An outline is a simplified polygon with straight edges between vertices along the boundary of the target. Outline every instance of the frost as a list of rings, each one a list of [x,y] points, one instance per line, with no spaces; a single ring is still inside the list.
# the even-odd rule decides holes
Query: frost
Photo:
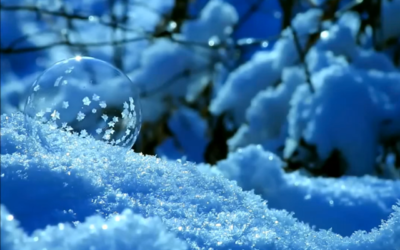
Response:
[[[51,125],[59,127],[64,121],[72,128],[72,132],[78,134],[84,129],[88,136],[101,140],[101,139],[95,131],[98,127],[103,129],[105,125],[112,127],[116,126],[119,129],[113,134],[109,135],[111,141],[121,137],[134,118],[135,127],[129,127],[137,137],[140,129],[141,113],[138,92],[136,88],[126,75],[108,63],[104,61],[90,57],[77,56],[72,58],[67,59],[55,64],[42,73],[39,78],[35,81],[34,86],[41,86],[40,91],[31,91],[28,95],[30,101],[25,104],[24,112],[29,119],[33,118],[40,122],[48,123],[49,119],[57,122]],[[136,113],[123,118],[112,115],[114,120],[104,124],[99,117],[102,117],[106,123],[108,119],[108,115],[117,114],[123,111],[120,107],[129,101],[131,104],[135,101],[132,112]],[[53,86],[55,81],[59,81],[60,77],[67,79],[69,84],[65,86],[60,86],[55,90]],[[36,136],[41,133],[36,128],[28,130],[32,137],[42,140],[46,140],[46,136]],[[36,114],[41,111],[45,107],[48,114],[44,114],[42,121]],[[135,141],[131,141],[132,145],[129,145],[129,150]],[[81,122],[84,118],[86,122]],[[95,107],[98,103],[99,107]],[[62,108],[67,109],[61,111]],[[100,102],[100,95],[102,99]]]

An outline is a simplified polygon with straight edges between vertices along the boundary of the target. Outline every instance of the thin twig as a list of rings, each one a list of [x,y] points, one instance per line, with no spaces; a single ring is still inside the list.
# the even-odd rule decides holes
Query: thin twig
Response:
[[[263,0],[258,0],[257,2],[253,3],[250,7],[242,16],[239,21],[233,28],[233,33],[236,33],[247,20],[261,7],[261,4],[265,1]]]
[[[0,10],[5,11],[28,11],[33,12],[50,15],[52,16],[63,17],[69,19],[83,20],[87,21],[89,20],[91,16],[84,15],[78,14],[73,14],[67,13],[63,11],[53,11],[40,8],[36,6],[5,6],[1,4],[0,5]],[[105,26],[114,27],[115,27],[124,31],[138,32],[146,34],[145,30],[139,29],[135,29],[129,28],[122,26],[117,23],[106,22],[100,18],[97,18],[97,22]]]
[[[185,69],[173,76],[168,80],[164,83],[150,90],[145,91],[141,93],[141,97],[147,97],[153,95],[161,90],[166,88],[170,86],[174,83],[182,78],[187,77],[188,77],[203,73],[204,72],[209,70],[210,69],[209,65],[208,67],[203,67],[196,69]]]
[[[302,48],[297,31],[294,28],[291,22],[291,21],[287,23],[288,28],[290,28],[293,38],[296,48],[300,58],[300,62],[301,62],[304,68],[305,73],[306,81],[309,86],[310,92],[314,94],[315,90],[311,80],[311,76],[305,57],[306,57],[306,53]],[[289,9],[285,5],[284,0],[279,0],[282,9]],[[289,11],[290,13],[283,13],[291,17],[291,11]]]
[[[44,50],[59,46],[81,47],[85,46],[88,47],[95,47],[108,46],[108,45],[112,46],[135,42],[145,40],[150,38],[147,37],[138,37],[136,38],[126,39],[110,42],[106,42],[84,43],[72,43],[68,41],[62,41],[42,46],[36,47],[29,47],[17,49],[10,48],[0,49],[0,53],[7,54],[18,54]]]
[[[306,79],[306,81],[309,86],[310,92],[314,94],[315,90],[311,80],[311,75],[309,70],[308,65],[305,58],[306,55],[302,48],[299,40],[298,35],[294,28],[290,24],[290,29],[292,33],[296,48],[299,54],[300,60],[303,65],[305,73]]]

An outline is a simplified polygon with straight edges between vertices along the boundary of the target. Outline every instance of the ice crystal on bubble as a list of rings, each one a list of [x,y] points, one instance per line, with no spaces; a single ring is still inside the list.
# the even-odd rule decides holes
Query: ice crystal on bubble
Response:
[[[69,106],[69,102],[68,101],[64,101],[62,105],[62,108],[67,109]]]
[[[66,136],[73,134],[84,137],[90,137],[114,145],[124,142],[123,147],[131,148],[135,141],[141,127],[141,114],[138,90],[125,74],[106,62],[91,57],[76,57],[56,63],[41,74],[33,84],[25,105],[25,111],[27,130],[31,138],[45,140],[47,136],[39,131],[41,126],[34,126],[36,122],[43,123],[54,129],[60,129],[64,131]],[[124,135],[133,135],[128,138]]]
[[[84,105],[89,106],[91,102],[89,98],[87,97],[85,97],[82,101]]]
[[[52,114],[51,115],[52,119],[55,120],[60,119],[60,113],[56,111],[58,110],[54,110]]]
[[[102,101],[99,103],[99,106],[102,108],[106,108],[107,106],[106,102]]]
[[[85,117],[85,114],[80,111],[79,111],[77,115],[77,119],[78,121],[82,121]]]
[[[97,94],[93,94],[92,99],[94,101],[99,101],[100,100],[100,96],[96,95]]]

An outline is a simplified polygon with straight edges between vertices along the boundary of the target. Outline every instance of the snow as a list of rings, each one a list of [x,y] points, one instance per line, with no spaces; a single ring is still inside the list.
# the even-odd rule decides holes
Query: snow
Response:
[[[195,110],[183,107],[173,113],[168,122],[168,126],[176,139],[177,143],[180,147],[182,152],[177,154],[175,151],[180,151],[174,145],[172,138],[166,138],[167,141],[157,148],[156,154],[159,156],[164,156],[171,159],[179,159],[185,156],[188,161],[199,163],[204,161],[204,152],[209,140],[206,139],[207,127],[207,123]]]
[[[69,224],[60,223],[57,225],[47,227],[43,230],[39,230],[28,236],[18,227],[16,222],[4,206],[1,206],[1,214],[2,218],[8,218],[1,221],[1,232],[2,236],[1,249],[19,249],[23,250],[44,249],[66,249],[81,250],[94,249],[99,250],[103,249],[114,250],[137,249],[162,250],[183,250],[187,249],[186,244],[167,231],[159,218],[145,218],[139,215],[133,214],[131,210],[125,210],[119,215],[112,216],[109,220],[105,220],[99,216],[92,216],[87,218],[84,223],[81,223],[74,227]]]
[[[2,249],[96,249],[306,249],[398,249],[400,237],[400,208],[394,205],[399,196],[400,188],[398,181],[383,180],[373,177],[349,177],[339,180],[307,177],[297,173],[283,174],[280,159],[256,146],[244,149],[218,165],[220,173],[213,173],[203,165],[201,172],[191,162],[165,161],[152,156],[144,156],[88,138],[69,136],[58,130],[50,130],[47,135],[49,144],[56,149],[50,152],[38,142],[25,137],[23,115],[16,113],[1,117],[1,180],[2,200],[1,217]],[[357,231],[350,237],[344,237],[331,231],[313,229],[295,218],[299,214],[305,222],[314,216],[332,222],[334,216],[344,211],[355,217],[345,217],[356,221],[362,217],[376,219],[359,224],[353,228],[369,231]],[[272,209],[278,195],[279,201],[288,203],[297,208],[295,215],[283,210]],[[268,201],[246,190],[252,188],[248,176],[264,194],[270,195]],[[308,194],[312,210],[305,209],[301,212],[302,205],[297,204]],[[235,183],[221,176],[222,172],[245,185],[244,191]],[[387,220],[371,232],[368,223],[378,223],[377,217]],[[332,202],[325,199],[331,198],[336,209],[326,209]],[[243,168],[251,168],[255,171],[242,172]],[[337,188],[343,184],[346,188]]]
[[[165,97],[169,95],[177,98],[183,96],[189,102],[193,102],[210,82],[210,73],[213,67],[213,62],[218,53],[208,47],[208,41],[213,38],[223,43],[229,34],[225,34],[225,30],[229,27],[233,26],[237,20],[237,15],[234,9],[228,4],[222,1],[214,0],[209,2],[200,14],[199,18],[192,20],[185,21],[182,26],[180,34],[174,34],[173,39],[162,38],[158,39],[153,43],[141,54],[139,63],[140,67],[134,70],[128,74],[134,83],[139,85],[142,89],[144,106],[143,104],[143,120],[152,122],[158,119],[168,111],[168,107],[165,103]]]
[[[9,113],[1,117],[1,250],[40,249],[121,249],[346,249],[400,249],[400,171],[395,165],[396,157],[392,151],[386,156],[383,151],[400,137],[400,76],[398,64],[394,63],[397,38],[400,34],[399,0],[382,0],[380,27],[367,27],[360,33],[364,17],[347,9],[331,20],[322,14],[326,0],[312,0],[305,4],[294,6],[292,23],[303,49],[307,49],[306,62],[310,77],[308,82],[290,27],[280,32],[282,15],[278,1],[263,1],[249,18],[243,21],[245,14],[258,1],[218,0],[190,1],[191,14],[178,31],[173,29],[173,23],[166,22],[175,3],[171,0],[141,0],[127,6],[123,1],[116,1],[112,11],[119,22],[127,14],[125,26],[129,32],[102,23],[111,21],[108,4],[97,0],[66,2],[66,12],[87,15],[87,20],[72,20],[74,28],[68,35],[71,43],[109,43],[126,39],[139,39],[120,46],[57,47],[18,55],[4,55],[1,59],[1,113]],[[110,141],[111,145],[87,137],[89,130],[79,129],[77,134],[71,135],[46,125],[40,127],[37,137],[30,136],[31,128],[22,114],[16,112],[22,108],[30,87],[38,72],[63,59],[88,55],[113,63],[129,76],[135,88],[139,85],[144,122],[160,125],[160,120],[166,123],[170,132],[156,148],[156,156],[145,156],[121,147],[121,141]],[[2,48],[26,33],[46,31],[19,44],[16,48],[39,46],[61,41],[66,34],[67,20],[44,15],[39,22],[35,12],[12,12],[1,10]],[[134,109],[136,104],[121,101],[121,89],[131,89],[117,81],[107,81],[95,90],[66,92],[68,101],[57,103],[69,111],[76,105],[86,105],[89,111],[80,123],[89,122],[88,115],[96,114],[101,122],[108,123],[111,129],[96,129],[95,133],[110,139],[120,121],[112,114],[102,116],[103,108],[110,109],[116,102],[125,108],[122,116],[129,116],[128,108]],[[238,131],[227,141],[230,151],[228,157],[212,166],[202,162],[214,119],[225,117],[226,129]],[[308,170],[290,170],[291,159],[298,160],[310,169],[319,169],[338,151],[340,158],[335,168],[343,168],[344,176],[337,178],[312,177]],[[69,118],[53,109],[43,109],[38,115],[48,115],[54,120],[76,120],[78,112]],[[161,31],[165,28],[174,33],[170,36],[150,38],[147,32]],[[61,2],[53,4],[46,0],[38,3],[39,8],[57,10]],[[51,87],[68,83],[56,77],[51,82]],[[78,85],[86,76],[80,75],[75,83],[71,80],[67,86]],[[123,138],[132,138],[135,132],[127,129]],[[339,11],[348,4],[353,1],[339,1]],[[73,128],[63,121],[61,125],[67,132]],[[25,0],[17,4],[37,4],[31,0]],[[258,45],[248,44],[258,39],[264,40]],[[99,79],[104,80],[108,72],[101,72]],[[318,9],[307,9],[313,4],[318,5]],[[46,87],[42,85],[35,90],[41,91]],[[8,0],[2,4],[16,5]],[[109,101],[106,96],[118,97]]]
[[[291,109],[289,115],[289,138],[297,141],[303,137],[308,142],[317,146],[317,150],[321,159],[327,159],[334,149],[338,149],[346,161],[347,169],[346,174],[351,175],[376,174],[374,167],[379,141],[384,140],[380,135],[382,131],[386,131],[392,136],[398,135],[400,127],[395,125],[399,119],[397,115],[400,77],[399,73],[388,73],[384,74],[376,71],[364,71],[353,68],[333,65],[320,71],[313,76],[312,81],[316,89],[316,93],[311,93],[305,84],[297,89],[291,101]],[[386,129],[383,120],[392,120],[393,124],[391,132]]]
[[[286,134],[284,129],[286,126],[286,118],[290,107],[289,103],[293,93],[299,84],[304,84],[305,80],[303,69],[296,67],[288,67],[283,70],[282,77],[282,81],[277,88],[268,88],[259,92],[252,100],[251,103],[246,112],[246,119],[248,123],[241,126],[239,130],[228,142],[231,151],[237,148],[252,144],[263,144],[263,147],[277,153],[279,146],[283,145]]]
[[[260,91],[279,82],[282,71],[285,67],[291,66],[298,61],[298,54],[290,30],[286,29],[283,33],[284,37],[277,41],[272,51],[265,51],[257,52],[248,62],[243,64],[231,73],[215,98],[213,99],[209,109],[211,113],[218,115],[229,110],[233,112],[235,120],[238,124],[244,122],[245,112],[253,97]],[[315,32],[317,21],[321,15],[321,11],[316,9],[312,9],[307,12],[296,16],[293,21],[293,27],[299,35],[301,43],[305,43],[308,33]]]
[[[399,116],[399,80],[398,70],[387,54],[358,46],[356,42],[361,19],[355,12],[345,12],[335,23],[323,22],[319,40],[309,50],[305,59],[311,76],[310,82],[306,84],[303,67],[299,68],[298,54],[293,42],[290,30],[284,30],[281,37],[275,44],[271,51],[261,51],[255,54],[253,58],[230,73],[212,101],[209,110],[215,115],[226,113],[233,113],[238,131],[227,141],[230,151],[252,144],[261,144],[264,148],[288,159],[294,157],[294,151],[298,152],[302,150],[299,141],[304,139],[308,145],[315,146],[317,150],[316,157],[313,162],[315,169],[322,167],[326,161],[335,151],[339,151],[342,162],[339,168],[343,169],[344,174],[361,176],[367,174],[377,175],[376,160],[379,147],[393,138],[398,138],[400,129]],[[300,43],[304,43],[308,33],[316,33],[321,13],[314,8],[304,13],[298,14],[292,23],[299,36]],[[396,179],[400,171],[386,169],[382,176]],[[296,158],[301,158],[304,165],[307,161],[307,156],[300,154]],[[316,93],[310,93],[310,84],[315,88]]]
[[[188,41],[199,42],[208,42],[212,38],[216,39],[221,42],[229,38],[230,33],[226,32],[228,28],[233,26],[238,20],[237,11],[229,4],[227,4],[220,0],[211,0],[205,7],[202,11],[199,19],[194,21],[186,21],[182,28],[182,32],[184,36]]]
[[[235,180],[244,190],[253,190],[267,201],[270,208],[283,209],[294,213],[295,217],[302,221],[315,225],[317,229],[329,229],[338,234],[349,236],[355,231],[361,229],[369,231],[388,217],[391,211],[391,207],[400,198],[400,181],[383,180],[373,177],[367,176],[360,178],[350,177],[336,178],[310,178],[299,172],[295,172],[287,174],[283,171],[284,164],[276,155],[264,150],[259,146],[251,145],[229,155],[227,159],[218,163],[217,168],[223,175],[231,180]]]

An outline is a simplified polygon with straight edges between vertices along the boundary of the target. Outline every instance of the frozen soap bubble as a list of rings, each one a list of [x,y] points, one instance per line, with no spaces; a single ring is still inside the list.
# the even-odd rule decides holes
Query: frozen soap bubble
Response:
[[[37,129],[33,129],[35,121],[45,124],[51,129],[60,129],[69,134],[74,134],[81,137],[91,137],[109,144],[128,148],[132,147],[139,133],[141,122],[141,114],[138,90],[125,74],[108,63],[94,58],[79,56],[56,63],[41,74],[32,86],[25,105],[25,114],[28,124],[33,125],[28,128],[28,135],[34,138],[42,138],[43,134]]]

